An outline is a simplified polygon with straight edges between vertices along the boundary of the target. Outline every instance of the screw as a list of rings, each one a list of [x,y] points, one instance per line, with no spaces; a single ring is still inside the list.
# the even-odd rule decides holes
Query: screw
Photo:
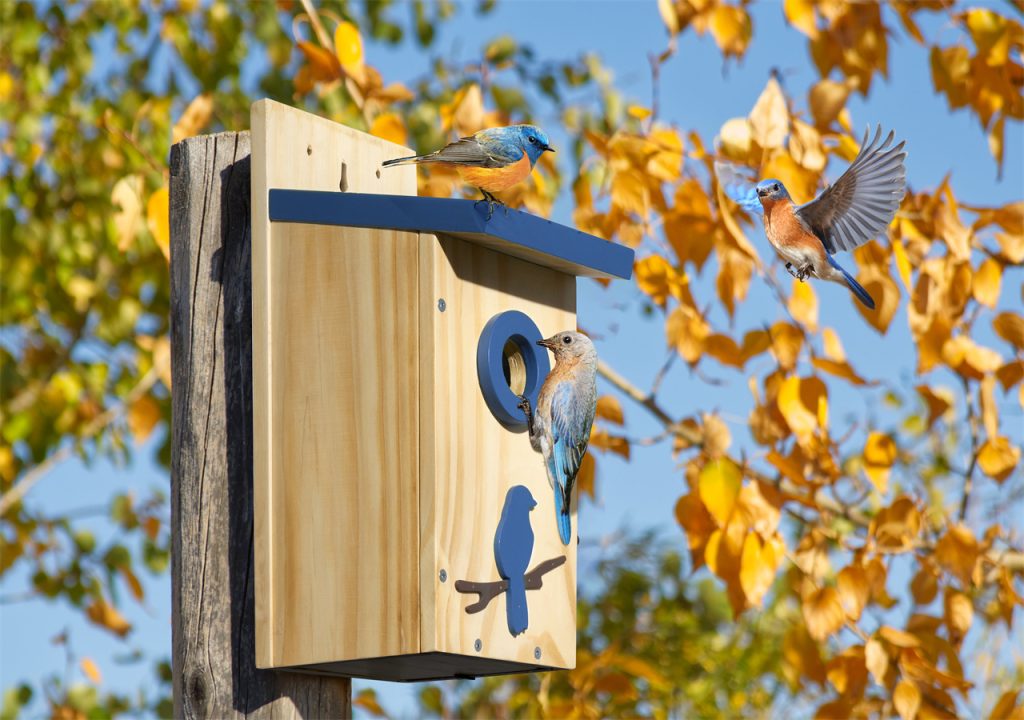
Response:
[[[482,642],[479,638],[477,639],[476,639],[474,643],[474,647],[477,652],[480,652],[482,649]]]
[[[447,573],[445,569],[441,569],[439,573],[439,578],[441,583],[442,583],[446,582],[447,578]]]
[[[307,147],[307,155],[311,155],[312,153],[312,147],[313,146],[309,145]]]
[[[439,298],[437,304],[438,310],[441,312],[445,312],[447,306],[444,298]]]
[[[541,658],[542,654],[541,650],[539,646],[537,646],[534,650],[534,655],[535,659],[539,661]]]

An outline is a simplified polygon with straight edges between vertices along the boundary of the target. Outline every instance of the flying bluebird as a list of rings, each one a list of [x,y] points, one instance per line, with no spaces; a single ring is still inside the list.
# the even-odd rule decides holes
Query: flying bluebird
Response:
[[[518,484],[508,490],[494,539],[494,552],[496,565],[500,576],[508,582],[506,597],[506,609],[508,629],[513,636],[521,634],[528,628],[528,610],[524,577],[533,552],[534,536],[528,514],[537,504],[527,487]]]
[[[538,406],[535,414],[531,411],[530,402],[525,396],[520,396],[519,408],[526,414],[531,445],[535,451],[542,453],[550,482],[554,491],[556,521],[562,543],[568,545],[572,534],[570,508],[575,480],[586,452],[596,409],[596,386],[597,352],[589,338],[577,332],[567,331],[537,342],[552,351],[555,357],[555,366],[542,385],[537,402]]]
[[[406,157],[385,161],[383,167],[413,163],[417,164],[436,163],[455,166],[464,182],[480,189],[492,213],[494,204],[503,204],[493,194],[507,189],[526,179],[542,154],[546,151],[554,152],[545,133],[533,125],[514,125],[512,126],[486,129],[452,143],[437,151],[426,155]]]
[[[882,143],[880,125],[869,145],[866,131],[859,154],[834,185],[829,186],[815,200],[795,207],[783,183],[774,179],[763,180],[754,187],[741,170],[729,163],[715,162],[715,170],[724,193],[747,210],[762,214],[767,238],[783,260],[789,273],[802,281],[809,275],[847,285],[864,305],[873,310],[875,302],[864,288],[833,259],[832,255],[841,250],[850,251],[885,231],[896,212],[905,193],[904,141],[890,148],[894,136],[891,131]]]

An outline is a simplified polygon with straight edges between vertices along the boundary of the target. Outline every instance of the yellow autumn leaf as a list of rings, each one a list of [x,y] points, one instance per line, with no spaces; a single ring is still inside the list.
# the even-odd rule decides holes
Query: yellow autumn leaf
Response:
[[[848,617],[855,622],[859,619],[863,609],[869,600],[870,590],[867,575],[863,567],[858,564],[851,564],[840,571],[837,577],[837,588],[841,602]]]
[[[996,376],[992,374],[986,374],[979,386],[980,405],[983,423],[987,436],[990,440],[998,435],[998,408],[996,402],[995,394]]]
[[[991,257],[985,259],[974,274],[972,284],[972,295],[978,302],[991,308],[995,307],[999,299],[1002,275],[1002,267],[998,261]]]
[[[156,243],[168,261],[170,260],[169,198],[169,192],[166,186],[154,192],[150,197],[147,203],[147,225]]]
[[[739,161],[745,160],[749,154],[753,137],[749,120],[745,117],[731,118],[723,124],[718,135],[720,151],[727,157]]]
[[[650,297],[659,306],[664,307],[668,298],[672,293],[673,284],[678,283],[678,274],[675,268],[669,264],[665,257],[655,254],[637,261],[634,266],[634,275],[639,289]]]
[[[150,395],[143,395],[130,405],[127,411],[127,422],[130,432],[137,443],[142,443],[149,435],[160,419],[160,407]]]
[[[943,604],[945,621],[954,637],[962,638],[970,628],[973,622],[974,610],[971,599],[964,593],[947,587]]]
[[[799,322],[812,331],[816,330],[818,318],[818,301],[814,291],[809,283],[803,282],[793,278],[792,293],[788,301],[788,308],[792,316]]]
[[[966,378],[980,381],[986,373],[995,372],[1002,364],[1002,357],[995,351],[977,344],[973,339],[966,335],[959,335],[945,342],[942,347],[941,354],[942,361],[955,371]]]
[[[871,432],[868,437],[863,452],[865,471],[874,486],[882,493],[886,493],[890,469],[895,461],[897,454],[897,448],[891,436],[878,432]]]
[[[377,115],[372,122],[370,128],[371,134],[399,145],[406,145],[408,140],[406,128],[403,119],[396,113],[388,112]]]
[[[904,549],[916,541],[921,525],[921,514],[911,499],[905,496],[900,496],[894,500],[891,505],[879,511],[869,524],[869,533],[882,548]]]
[[[1010,442],[1005,436],[996,436],[988,439],[979,450],[978,463],[983,472],[1001,483],[1007,479],[1020,461],[1021,450]]]
[[[950,528],[936,544],[934,555],[936,562],[942,567],[956,576],[965,587],[971,584],[980,552],[980,548],[973,532],[964,525],[957,525]]]
[[[750,41],[752,33],[752,23],[746,10],[742,7],[723,4],[717,4],[711,12],[709,27],[714,40],[724,55],[733,55],[738,57],[743,55]]]
[[[362,84],[364,77],[364,57],[363,42],[357,27],[352,22],[342,21],[335,29],[334,37],[335,53],[343,71],[358,82]]]
[[[649,139],[654,151],[648,159],[645,166],[648,174],[653,177],[668,182],[678,181],[682,170],[684,145],[682,139],[672,128],[658,127],[651,132]]]
[[[213,115],[214,103],[212,93],[207,92],[196,96],[188,105],[182,115],[174,125],[172,135],[172,144],[197,134],[206,127]]]
[[[719,526],[725,526],[732,514],[740,491],[742,480],[742,474],[740,469],[730,458],[722,458],[708,462],[701,470],[698,479],[698,487],[699,497],[713,518],[718,522]]]
[[[626,168],[618,171],[614,174],[611,184],[611,199],[614,206],[626,212],[646,217],[650,204],[649,188],[645,173],[641,170],[634,168]]]
[[[351,700],[353,706],[359,708],[368,713],[373,717],[387,717],[387,713],[380,705],[375,690],[371,688],[364,688],[357,693]]]
[[[893,257],[895,261],[898,273],[908,293],[913,293],[912,278],[912,270],[909,258],[906,249],[901,240],[895,239],[892,243]]]
[[[674,347],[685,360],[692,365],[698,362],[703,352],[705,339],[710,333],[710,328],[696,310],[687,305],[680,305],[671,313],[666,321],[666,335],[669,346]]]
[[[102,676],[96,663],[90,657],[82,657],[79,663],[82,671],[93,684],[98,685],[102,683]]]
[[[126,636],[133,626],[121,615],[119,611],[103,599],[97,599],[86,608],[86,616],[94,623],[109,630],[122,637]]]
[[[815,84],[810,90],[808,100],[812,116],[817,127],[823,131],[829,129],[844,107],[850,92],[850,88],[847,84],[825,79]]]
[[[336,56],[326,49],[308,41],[298,41],[297,47],[307,59],[310,72],[310,79],[315,82],[330,82],[339,78],[341,69],[340,65]]]
[[[627,114],[631,117],[638,120],[644,120],[651,116],[652,112],[650,109],[636,104],[629,104],[627,107]]]
[[[827,387],[818,377],[799,378],[794,376],[784,380],[779,389],[777,399],[778,408],[792,431],[800,442],[806,442],[819,428],[819,411],[821,404],[827,406]]]
[[[753,139],[763,148],[768,149],[781,148],[788,133],[789,125],[789,113],[781,87],[775,77],[770,77],[764,89],[755,104],[749,116],[750,125]]]
[[[117,207],[113,217],[114,225],[117,232],[117,247],[120,252],[125,252],[133,245],[140,227],[142,215],[142,203],[141,199],[142,185],[142,177],[138,175],[131,175],[118,180],[114,185],[111,192],[111,204]]]
[[[802,613],[808,632],[813,639],[820,642],[825,640],[840,629],[845,622],[845,613],[841,603],[838,591],[833,587],[826,587],[818,589],[812,589],[802,597]]]
[[[694,563],[694,569],[698,568],[705,562],[705,548],[711,535],[717,531],[717,524],[701,500],[698,493],[692,491],[678,499],[675,508],[675,516],[677,521],[684,530]]]
[[[779,321],[770,328],[769,335],[772,353],[781,367],[789,371],[795,367],[803,342],[803,336],[799,329],[788,323]]]
[[[1021,707],[1017,703],[1018,695],[1021,693],[1020,689],[1013,689],[1004,692],[996,703],[989,717],[989,720],[1020,720],[1020,716],[1024,713],[1020,713]]]
[[[1024,349],[1024,318],[1019,314],[1011,312],[1002,312],[993,319],[992,324],[994,330],[999,337],[1015,346],[1017,349]]]
[[[864,270],[857,279],[877,304],[874,310],[868,308],[851,296],[851,300],[865,320],[881,335],[885,334],[895,314],[899,304],[899,288],[887,272],[872,268]]]
[[[622,408],[619,401],[616,397],[609,395],[603,395],[597,399],[596,412],[596,416],[610,422],[620,425],[624,424],[624,418]]]
[[[750,605],[759,606],[774,581],[778,567],[782,559],[782,549],[773,538],[763,542],[757,532],[747,532],[741,554],[741,564],[739,576],[741,587]]]
[[[865,645],[865,666],[877,684],[884,687],[885,685],[885,678],[889,665],[889,656],[882,643],[872,637]]]
[[[915,720],[921,705],[921,693],[916,684],[912,680],[902,679],[897,685],[893,694],[893,703],[897,712],[902,720]]]
[[[938,588],[938,581],[937,574],[933,565],[930,563],[921,568],[915,575],[911,582],[910,588],[915,601],[919,604],[923,605],[927,605],[936,597]]]
[[[785,0],[783,4],[784,13],[789,23],[811,39],[815,39],[818,35],[816,14],[813,0]]]

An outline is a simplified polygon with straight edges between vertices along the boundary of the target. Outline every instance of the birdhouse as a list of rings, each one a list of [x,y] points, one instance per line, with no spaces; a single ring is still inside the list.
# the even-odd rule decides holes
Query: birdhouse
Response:
[[[257,666],[408,682],[568,668],[575,666],[577,517],[572,505],[573,540],[563,546],[556,525],[554,499],[541,456],[531,449],[517,395],[535,398],[552,362],[537,340],[576,326],[576,277],[629,278],[633,251],[518,210],[495,209],[467,200],[418,197],[415,167],[380,168],[383,160],[411,154],[409,149],[270,101],[259,101],[252,108],[252,302],[255,604]]]

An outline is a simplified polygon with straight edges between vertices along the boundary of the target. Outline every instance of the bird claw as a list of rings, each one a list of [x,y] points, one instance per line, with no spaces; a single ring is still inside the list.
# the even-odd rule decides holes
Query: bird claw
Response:
[[[793,269],[792,263],[787,262],[785,265],[785,268],[789,274],[795,278],[799,277],[798,276],[798,272]]]
[[[523,411],[525,415],[529,418],[532,413],[532,410],[530,400],[524,395],[518,396],[519,401],[517,405],[518,408]]]
[[[813,269],[812,265],[807,265],[800,270],[796,276],[801,282],[804,282],[808,276],[809,276]]]

